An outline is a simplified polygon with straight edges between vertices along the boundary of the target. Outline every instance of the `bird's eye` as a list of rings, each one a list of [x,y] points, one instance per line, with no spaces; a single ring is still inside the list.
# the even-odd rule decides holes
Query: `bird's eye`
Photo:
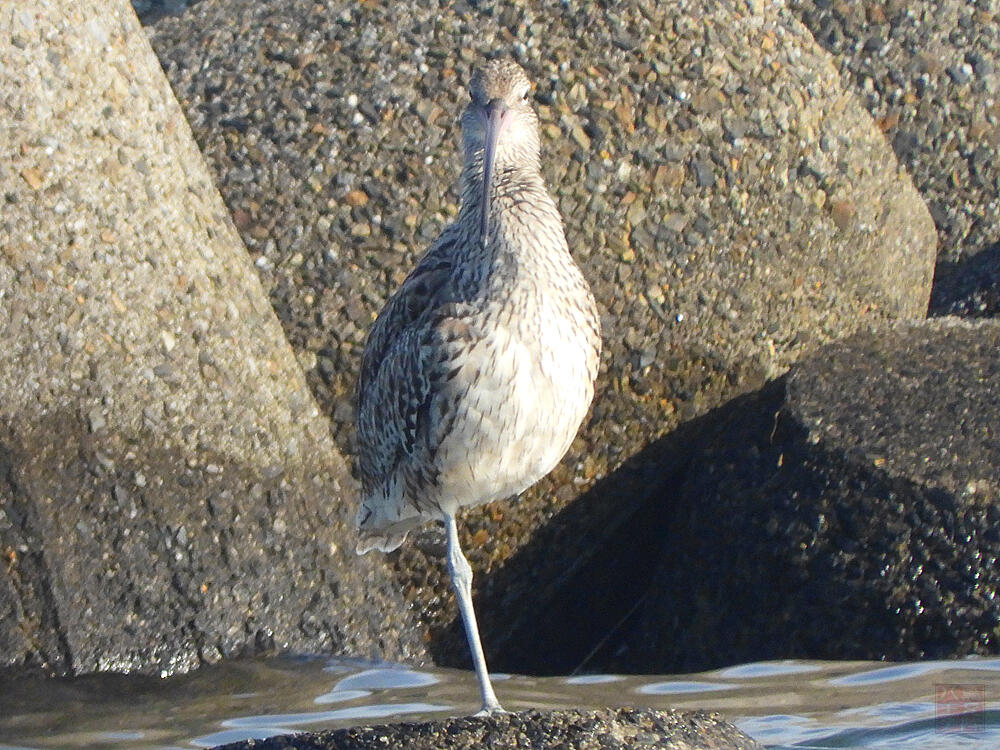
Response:
[[[530,94],[530,87],[529,89],[525,89],[521,97],[523,101],[528,101]]]

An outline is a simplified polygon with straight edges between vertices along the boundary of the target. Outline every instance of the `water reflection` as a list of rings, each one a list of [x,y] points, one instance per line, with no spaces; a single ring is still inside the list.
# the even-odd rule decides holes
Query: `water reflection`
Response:
[[[706,682],[686,681],[666,681],[648,684],[639,687],[637,692],[646,695],[676,695],[686,693],[698,693],[732,689],[733,685]]]
[[[772,662],[756,662],[722,669],[715,672],[718,676],[729,679],[746,679],[774,677],[818,671],[823,668],[818,664],[809,663],[791,660],[780,660]]]
[[[356,660],[300,657],[228,663],[165,680],[138,677],[94,676],[72,680],[10,679],[0,682],[0,750],[59,748],[198,748],[279,734],[406,719],[415,720],[474,712],[478,706],[473,675],[453,670],[422,669]],[[553,678],[495,675],[502,701],[511,709],[625,706],[716,710],[771,748],[897,748],[901,750],[943,750],[947,748],[1000,748],[1000,658],[899,664],[782,661],[745,664],[696,675],[659,676],[587,675]]]
[[[987,660],[971,660],[956,661],[934,661],[892,665],[847,675],[830,681],[830,684],[838,685],[853,686],[882,683],[901,680],[906,680],[942,671],[952,667],[959,667],[966,670],[978,670],[995,671],[1000,670],[999,659]]]
[[[360,689],[369,691],[391,689],[399,689],[411,687],[422,687],[435,684],[441,681],[438,677],[427,672],[418,672],[402,667],[390,668],[368,669],[340,680],[334,690],[356,690]]]
[[[622,676],[616,675],[597,674],[595,675],[581,675],[565,678],[564,683],[568,685],[574,685],[603,684],[611,682],[618,682],[624,679]]]

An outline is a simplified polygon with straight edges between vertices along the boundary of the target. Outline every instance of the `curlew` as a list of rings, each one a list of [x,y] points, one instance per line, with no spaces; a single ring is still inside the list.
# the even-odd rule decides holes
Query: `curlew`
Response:
[[[560,215],[541,175],[538,119],[530,103],[531,85],[523,70],[511,60],[492,60],[474,74],[469,85],[470,102],[461,117],[464,164],[461,176],[461,207],[456,221],[445,228],[385,305],[369,333],[362,359],[357,395],[358,468],[363,488],[357,518],[360,554],[375,548],[390,552],[402,543],[408,530],[427,520],[443,520],[447,536],[447,565],[473,659],[485,714],[502,710],[488,676],[471,597],[472,571],[459,545],[455,516],[459,508],[517,495],[548,473],[566,453],[592,400],[601,344],[598,312],[588,284],[569,252]]]

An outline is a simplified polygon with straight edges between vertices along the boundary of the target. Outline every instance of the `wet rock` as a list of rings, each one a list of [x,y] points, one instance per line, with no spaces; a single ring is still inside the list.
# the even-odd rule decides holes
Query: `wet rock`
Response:
[[[125,0],[52,1],[23,12],[4,10],[3,24],[14,21],[21,44],[0,41],[0,118],[6,124],[0,180],[0,324],[5,350],[0,362],[0,667],[38,666],[55,673],[110,671],[177,672],[226,656],[285,648],[419,658],[422,648],[381,560],[356,560],[347,519],[352,513],[352,482],[321,417],[143,31]]]
[[[529,711],[480,717],[453,718],[436,721],[353,728],[318,733],[280,736],[225,745],[226,750],[289,750],[297,748],[316,750],[365,750],[369,748],[406,747],[415,750],[454,750],[490,747],[532,750],[539,748],[602,748],[610,750],[656,747],[665,750],[684,750],[695,747],[707,750],[756,750],[762,746],[716,715],[696,712],[611,709],[599,711]]]
[[[781,4],[704,0],[667,4],[576,5],[552,2],[520,10],[498,26],[490,6],[460,4],[443,9],[413,4],[353,4],[337,16],[309,0],[284,0],[264,5],[248,0],[202,0],[180,17],[162,20],[151,31],[152,41],[231,209],[249,217],[242,238],[263,263],[259,271],[292,346],[336,365],[308,373],[309,383],[326,414],[352,392],[364,332],[387,296],[457,209],[458,119],[472,67],[487,51],[515,49],[534,82],[543,136],[543,167],[566,224],[568,240],[603,307],[606,349],[592,418],[560,467],[516,504],[497,504],[467,512],[464,537],[483,540],[469,552],[476,571],[504,571],[504,586],[478,575],[480,616],[488,651],[497,656],[510,634],[530,621],[572,569],[591,557],[595,538],[640,507],[640,497],[609,490],[584,505],[588,532],[569,526],[551,531],[549,547],[531,543],[537,530],[655,439],[784,370],[810,347],[835,339],[872,322],[925,315],[936,242],[931,219],[881,133],[803,26]],[[438,659],[466,664],[466,649],[440,562],[408,544],[396,560],[399,581],[435,634]],[[344,452],[351,452],[351,424],[337,421],[335,435]],[[274,61],[311,54],[314,64],[288,71]],[[243,133],[222,126],[235,112],[247,116]],[[294,246],[281,244],[287,227],[304,227]],[[253,170],[251,182],[230,179],[239,168]],[[360,189],[370,198],[366,203],[345,197]]]
[[[994,430],[1000,419],[1000,323],[947,318],[866,332],[824,348],[794,367],[787,377],[708,416],[700,426],[701,440],[680,473],[650,494],[649,502],[663,515],[661,556],[633,618],[594,661],[602,667],[655,672],[705,668],[752,659],[793,658],[904,660],[1000,653],[1000,446]]]

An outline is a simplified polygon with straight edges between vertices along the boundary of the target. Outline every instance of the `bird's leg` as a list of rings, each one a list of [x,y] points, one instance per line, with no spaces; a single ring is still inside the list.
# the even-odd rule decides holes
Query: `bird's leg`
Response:
[[[482,700],[482,708],[478,715],[504,712],[495,694],[488,673],[472,602],[472,570],[460,547],[458,536],[456,521],[453,515],[446,515],[444,519],[447,532],[447,549],[448,569],[465,629],[477,676]]]

